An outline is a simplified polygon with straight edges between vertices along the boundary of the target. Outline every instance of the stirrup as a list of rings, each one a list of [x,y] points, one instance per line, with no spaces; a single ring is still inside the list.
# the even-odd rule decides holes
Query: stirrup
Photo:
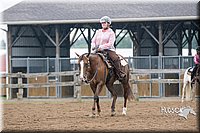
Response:
[[[191,80],[191,84],[194,84],[196,79],[196,77],[195,77]]]
[[[120,75],[121,78],[125,78],[126,76],[126,74],[124,73]],[[122,77],[122,75],[123,75],[123,76]]]
[[[121,81],[126,77],[126,74],[124,72],[122,77],[121,73],[119,76],[118,74],[118,80]]]

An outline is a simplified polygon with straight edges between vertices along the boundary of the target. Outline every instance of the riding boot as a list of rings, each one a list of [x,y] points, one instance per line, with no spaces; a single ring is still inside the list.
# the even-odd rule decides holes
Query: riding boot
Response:
[[[126,73],[122,71],[120,61],[119,59],[114,61],[113,62],[116,69],[116,73],[119,79],[120,80],[121,80],[126,77]]]
[[[116,71],[116,73],[118,77],[119,80],[124,80],[122,79],[126,77],[126,73],[122,71],[121,66],[121,64],[119,56],[113,51],[109,50],[105,50],[103,51],[107,51],[106,52],[108,55],[108,57],[113,65]]]

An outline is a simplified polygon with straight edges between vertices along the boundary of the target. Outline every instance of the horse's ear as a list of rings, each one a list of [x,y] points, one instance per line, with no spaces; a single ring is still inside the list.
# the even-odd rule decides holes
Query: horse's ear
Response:
[[[89,58],[85,55],[83,55],[83,58],[87,60],[89,60]]]
[[[79,57],[81,56],[75,52],[75,54]]]

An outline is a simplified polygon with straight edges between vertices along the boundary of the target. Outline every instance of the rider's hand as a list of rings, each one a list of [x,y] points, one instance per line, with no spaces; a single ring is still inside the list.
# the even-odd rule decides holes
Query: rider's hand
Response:
[[[97,51],[102,51],[102,49],[100,48],[98,48]]]

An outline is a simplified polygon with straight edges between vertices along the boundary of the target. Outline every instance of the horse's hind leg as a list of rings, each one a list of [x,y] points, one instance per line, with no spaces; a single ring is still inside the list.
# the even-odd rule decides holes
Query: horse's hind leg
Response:
[[[191,88],[191,101],[194,101],[195,99],[196,86],[197,82],[196,84],[197,81],[195,81],[195,83]]]
[[[133,97],[129,83],[122,83],[124,90],[124,103],[123,108],[122,115],[126,115],[127,107],[127,100],[128,98],[133,99]]]
[[[185,89],[187,84],[187,83],[185,81],[182,89],[182,103],[184,100]]]

